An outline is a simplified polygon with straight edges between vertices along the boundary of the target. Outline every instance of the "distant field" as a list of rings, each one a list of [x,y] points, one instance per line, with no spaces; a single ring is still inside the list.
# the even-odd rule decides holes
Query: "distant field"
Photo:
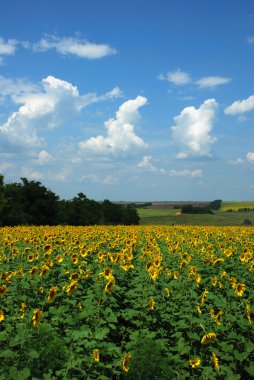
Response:
[[[247,219],[251,221],[254,226],[254,212],[238,213],[233,213],[219,212],[213,215],[209,214],[179,214],[179,210],[152,209],[137,209],[139,215],[141,219],[140,222],[141,225],[200,225],[207,226],[205,225],[216,226],[227,226],[242,225],[244,220]]]
[[[177,215],[175,214],[181,210],[166,209],[164,209],[154,208],[155,209],[150,208],[141,208],[137,209],[138,213],[141,218],[152,217],[161,217],[172,216]]]
[[[245,208],[254,208],[254,202],[222,202],[219,212],[224,212],[228,210],[229,209],[233,209],[231,210],[237,211],[238,209]]]

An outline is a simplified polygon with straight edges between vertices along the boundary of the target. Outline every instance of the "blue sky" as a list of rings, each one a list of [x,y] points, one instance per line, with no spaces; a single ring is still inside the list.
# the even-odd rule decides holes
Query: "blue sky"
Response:
[[[81,191],[90,198],[98,200],[210,200],[254,200],[254,6],[252,0],[176,0],[125,1],[117,0],[55,0],[31,1],[10,0],[0,3],[0,170],[5,176],[5,182],[19,181],[21,177],[39,181],[65,199],[70,199]]]

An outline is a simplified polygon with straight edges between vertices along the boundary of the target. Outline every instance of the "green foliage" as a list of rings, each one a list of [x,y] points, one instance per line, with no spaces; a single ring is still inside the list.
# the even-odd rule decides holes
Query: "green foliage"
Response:
[[[184,205],[183,207],[182,205],[181,212],[184,214],[213,214],[213,213],[210,208],[211,207],[205,207],[189,205]]]
[[[211,202],[209,206],[210,209],[213,210],[219,210],[221,206],[222,200],[215,200]]]
[[[247,226],[252,225],[252,224],[251,220],[250,220],[246,218],[243,222],[243,225]]]
[[[101,224],[114,225],[120,224],[127,225],[132,225],[139,224],[139,217],[136,209],[115,204],[107,200],[101,203],[88,198],[81,192],[71,200],[59,200],[58,196],[39,182],[29,181],[25,178],[21,178],[22,183],[16,183],[4,184],[2,175],[0,175],[0,225],[10,226],[21,225],[97,225]]]

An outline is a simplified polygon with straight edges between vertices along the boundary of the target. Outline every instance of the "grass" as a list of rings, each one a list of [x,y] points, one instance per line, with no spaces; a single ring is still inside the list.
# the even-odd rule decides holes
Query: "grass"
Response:
[[[254,202],[222,202],[219,212],[224,212],[228,210],[229,209],[231,209],[235,211],[238,211],[238,209],[245,208],[254,208]]]
[[[154,217],[162,217],[171,216],[175,216],[177,212],[181,211],[179,210],[160,209],[138,208],[137,210],[139,215],[141,218]]]
[[[254,226],[254,212],[238,213],[225,213],[219,212],[213,215],[207,214],[187,214],[175,215],[169,210],[162,210],[158,209],[156,210],[146,210],[151,212],[145,215],[144,210],[143,209],[141,214],[138,209],[138,211],[141,218],[140,223],[142,225],[198,225],[223,226],[227,226],[242,225],[245,219],[249,219]],[[175,209],[173,213],[176,213]]]

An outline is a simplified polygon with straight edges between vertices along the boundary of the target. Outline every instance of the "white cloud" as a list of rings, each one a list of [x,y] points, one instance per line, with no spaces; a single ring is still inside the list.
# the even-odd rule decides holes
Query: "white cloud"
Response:
[[[3,58],[4,56],[13,55],[15,54],[16,48],[18,43],[17,41],[13,39],[8,39],[6,42],[1,36],[0,38],[0,64],[3,63]]]
[[[184,85],[191,82],[191,78],[189,74],[180,70],[181,69],[176,69],[178,70],[168,72],[166,75],[160,74],[158,78],[162,80],[168,80],[168,81],[173,83],[178,86]]]
[[[113,185],[118,183],[118,178],[115,177],[111,175],[110,175],[106,177],[105,177],[102,182],[107,185]]]
[[[94,59],[98,59],[110,55],[115,54],[116,50],[107,44],[100,44],[92,43],[86,40],[75,37],[65,37],[61,38],[54,36],[49,35],[44,37],[38,42],[33,45],[34,50],[41,52],[46,51],[51,49],[55,49],[59,53],[65,55],[73,55],[77,56],[81,58]]]
[[[85,175],[81,177],[81,180],[85,180],[87,179],[93,183],[102,184],[110,185],[114,185],[118,183],[119,181],[120,180],[116,177],[112,175],[109,175],[103,178],[99,178],[98,176],[94,174],[89,174],[91,175]]]
[[[44,165],[47,164],[52,160],[52,156],[45,150],[41,150],[38,154],[37,160],[35,160],[35,164],[36,163],[40,165]]]
[[[200,177],[204,174],[203,173],[202,170],[198,169],[192,171],[188,169],[181,170],[179,171],[172,169],[169,174],[170,174],[170,176],[188,177],[193,177],[191,178]]]
[[[138,167],[142,169],[144,169],[148,171],[155,171],[157,170],[151,163],[152,156],[144,156],[141,162],[138,163],[137,166]]]
[[[178,69],[174,71],[169,71],[166,75],[162,74],[158,75],[158,79],[162,80],[166,80],[178,86],[182,86],[188,84],[194,84],[198,86],[200,88],[213,88],[219,85],[225,84],[231,81],[231,78],[219,76],[206,76],[199,79],[200,80],[193,81],[190,75],[187,73]]]
[[[22,177],[29,178],[27,179],[32,180],[39,181],[43,179],[43,177],[42,173],[39,172],[32,169],[33,168],[22,167],[21,173],[22,171]]]
[[[10,98],[13,102],[17,103],[21,103],[22,101],[23,96],[31,95],[32,94],[39,91],[39,86],[26,80],[27,79],[19,78],[17,79],[5,77],[1,75],[0,76],[0,103],[6,99],[4,98]]]
[[[254,109],[254,95],[252,95],[247,98],[248,99],[242,100],[243,101],[238,100],[234,102],[224,110],[224,113],[230,115],[235,115],[245,113],[250,111]]]
[[[132,151],[137,148],[142,148],[146,146],[145,142],[135,133],[134,128],[140,117],[138,109],[147,103],[147,99],[141,96],[137,96],[136,99],[126,101],[120,106],[115,118],[111,118],[104,123],[107,133],[107,137],[100,135],[79,143],[79,145],[82,151],[94,152],[96,154],[111,154],[116,155]]]
[[[145,171],[152,172],[158,172],[162,174],[164,174],[166,173],[165,169],[161,168],[160,169],[156,167],[151,164],[152,156],[147,155],[143,157],[142,161],[137,164],[137,167]]]
[[[14,165],[8,162],[5,163],[1,162],[0,165],[0,174],[4,173],[5,171],[13,166]]]
[[[24,94],[21,96],[17,96],[16,101],[23,103],[21,107],[9,117],[6,123],[0,127],[0,137],[7,145],[14,146],[19,146],[25,148],[35,148],[43,146],[44,140],[38,134],[39,131],[55,128],[65,123],[78,113],[85,107],[90,104],[110,99],[121,96],[121,92],[117,87],[105,94],[99,96],[94,93],[89,93],[84,95],[80,95],[77,87],[66,81],[56,78],[52,76],[42,79],[42,91],[31,94]]]
[[[246,159],[251,163],[254,164],[254,152],[248,152],[246,155]]]
[[[231,81],[231,78],[224,77],[218,76],[206,76],[208,77],[203,77],[195,82],[201,88],[209,88],[216,87],[216,86],[228,83]]]
[[[181,148],[176,158],[199,157],[205,156],[212,157],[211,147],[217,139],[210,134],[213,128],[213,126],[217,108],[217,104],[215,99],[208,99],[197,109],[193,106],[184,108],[178,116],[174,117],[175,125],[171,127],[173,141]]]
[[[245,162],[242,158],[238,158],[235,160],[229,162],[232,163],[234,165],[241,165]]]

